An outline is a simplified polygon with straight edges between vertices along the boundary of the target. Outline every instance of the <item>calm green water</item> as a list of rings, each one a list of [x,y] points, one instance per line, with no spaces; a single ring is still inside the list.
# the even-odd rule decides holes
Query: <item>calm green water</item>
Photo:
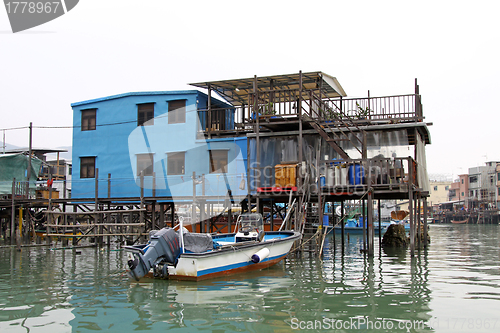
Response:
[[[496,225],[437,225],[430,228],[432,242],[428,252],[421,252],[412,259],[407,251],[379,252],[369,260],[360,253],[361,237],[350,237],[343,259],[338,237],[335,246],[332,237],[326,239],[323,261],[310,254],[290,258],[268,270],[201,283],[152,280],[137,283],[129,281],[125,274],[126,252],[79,248],[80,254],[72,250],[51,250],[46,248],[0,249],[0,332],[92,332],[103,330],[114,332],[151,331],[193,332],[198,331],[227,332],[277,332],[302,331],[383,332],[500,332],[500,228]]]

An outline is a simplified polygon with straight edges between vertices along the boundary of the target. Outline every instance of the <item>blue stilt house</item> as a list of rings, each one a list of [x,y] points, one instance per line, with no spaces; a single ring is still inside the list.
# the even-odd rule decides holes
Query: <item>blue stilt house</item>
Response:
[[[207,106],[219,108],[219,112],[210,113],[210,123],[220,129],[234,129],[234,109],[228,104],[211,97],[209,104],[208,95],[196,90],[170,91],[128,93],[73,103],[73,165],[72,198],[92,198],[95,194],[97,176],[98,180],[98,196],[102,198],[108,196],[112,198],[140,197],[142,185],[144,196],[171,197],[177,201],[192,199],[193,194],[224,198],[230,189],[233,196],[245,195],[247,144],[246,137],[207,138],[203,135],[208,123]]]

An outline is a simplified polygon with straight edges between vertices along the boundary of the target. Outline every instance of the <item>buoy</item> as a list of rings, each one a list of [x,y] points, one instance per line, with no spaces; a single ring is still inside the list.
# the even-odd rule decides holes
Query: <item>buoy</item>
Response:
[[[267,248],[263,248],[251,256],[251,259],[253,263],[258,263],[264,259],[267,258],[270,253],[269,249]]]

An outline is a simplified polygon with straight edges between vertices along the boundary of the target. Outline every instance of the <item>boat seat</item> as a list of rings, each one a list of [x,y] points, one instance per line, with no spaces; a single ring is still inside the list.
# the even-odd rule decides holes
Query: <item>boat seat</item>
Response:
[[[183,235],[184,239],[184,249],[189,252],[196,253],[200,253],[212,250],[214,246],[211,234],[199,233],[186,233]]]

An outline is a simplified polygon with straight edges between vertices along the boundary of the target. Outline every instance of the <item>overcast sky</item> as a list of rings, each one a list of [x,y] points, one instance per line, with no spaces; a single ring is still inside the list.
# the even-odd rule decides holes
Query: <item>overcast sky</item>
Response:
[[[313,71],[322,71],[337,78],[349,97],[366,97],[369,89],[372,97],[414,93],[414,78],[418,79],[424,107],[425,121],[435,124],[430,127],[432,143],[427,149],[428,172],[433,176],[467,173],[469,167],[483,165],[486,160],[500,160],[497,138],[500,120],[499,101],[500,1],[292,1],[241,1],[81,0],[73,10],[49,23],[13,35],[5,9],[0,9],[0,75],[1,117],[0,129],[28,126],[30,121],[36,126],[72,126],[71,103],[125,92],[194,89],[186,84],[194,82]],[[71,129],[36,129],[33,135],[33,146],[52,148],[71,145]],[[7,143],[22,146],[28,146],[28,130],[5,130]]]

